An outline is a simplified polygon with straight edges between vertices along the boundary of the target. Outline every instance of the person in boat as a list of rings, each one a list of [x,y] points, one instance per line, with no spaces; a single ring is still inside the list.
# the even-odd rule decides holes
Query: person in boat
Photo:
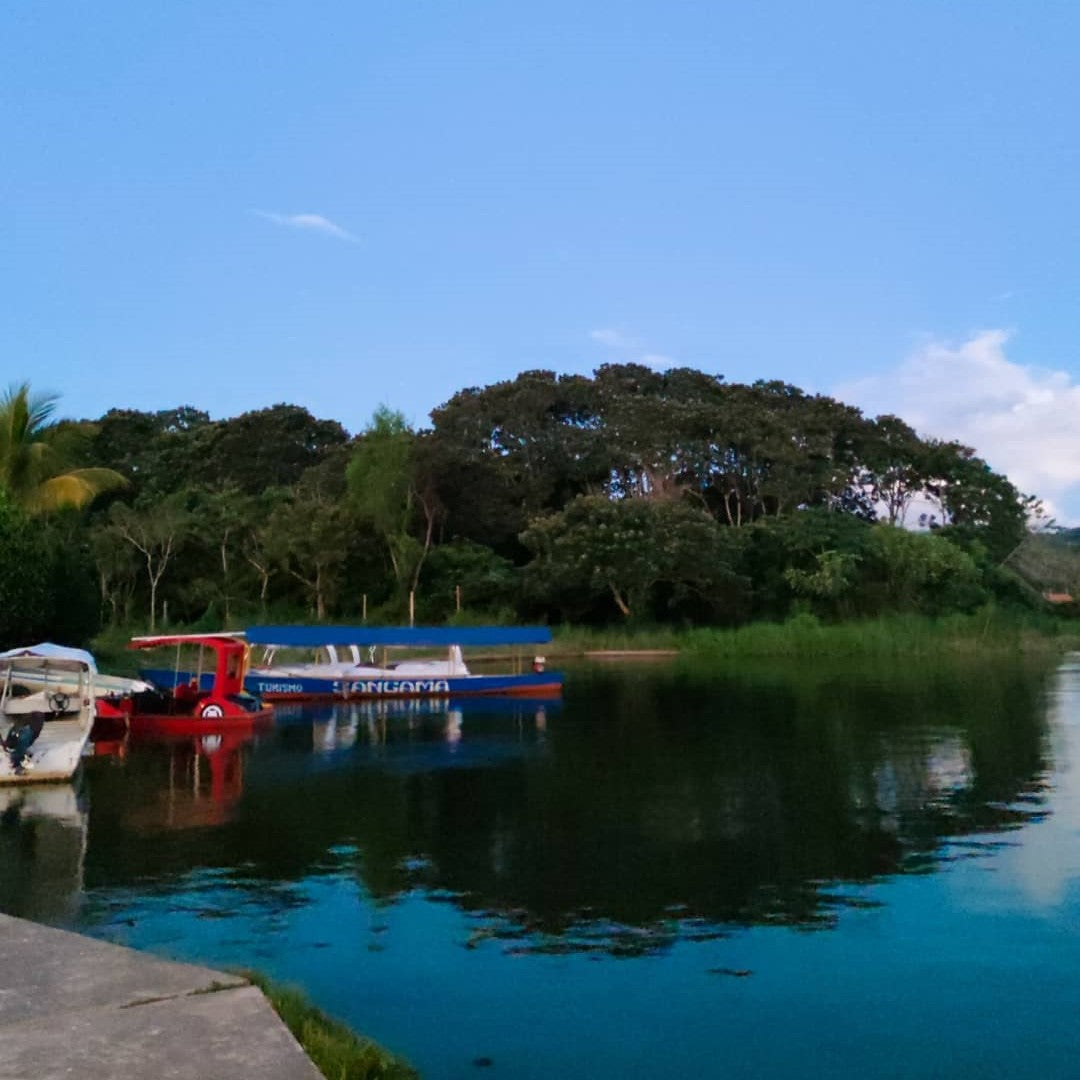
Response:
[[[19,776],[23,774],[29,769],[34,767],[29,752],[32,745],[40,735],[47,714],[43,712],[32,712],[27,714],[11,727],[3,741],[3,749],[8,753],[14,773]]]
[[[193,679],[189,682],[178,683],[174,690],[174,698],[178,703],[191,704],[195,701],[198,695],[198,684],[196,679]]]

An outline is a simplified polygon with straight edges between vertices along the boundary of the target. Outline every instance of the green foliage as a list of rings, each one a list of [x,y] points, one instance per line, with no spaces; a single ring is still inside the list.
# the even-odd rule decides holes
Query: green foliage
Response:
[[[815,556],[817,565],[813,572],[791,567],[784,571],[784,578],[796,594],[834,603],[844,597],[855,587],[860,557],[850,552],[822,551]]]
[[[483,545],[467,540],[457,540],[437,546],[426,563],[421,581],[421,594],[425,599],[425,618],[440,620],[452,617],[456,610],[457,592],[459,588],[462,605],[475,612],[512,609],[516,601],[520,575],[511,562]]]
[[[51,594],[48,561],[41,535],[24,513],[4,499],[0,503],[0,649],[7,649],[19,644],[29,644],[43,636],[51,618],[54,599]]]
[[[816,506],[778,519],[761,520],[745,531],[746,543],[741,569],[754,583],[753,614],[758,617],[781,619],[790,614],[795,597],[806,597],[817,613],[826,618],[850,617],[860,613],[862,603],[860,569],[863,565],[872,526],[862,517]]]
[[[917,533],[892,526],[877,526],[871,532],[867,552],[868,579],[863,584],[864,589],[877,593],[880,598],[879,609],[885,611],[919,611],[927,614],[971,610],[987,599],[974,558],[942,536],[929,533]]]
[[[51,614],[39,637],[62,643],[80,644],[90,640],[100,626],[101,608],[93,560],[86,534],[78,514],[69,511],[67,515],[56,515],[43,532],[48,572],[48,589],[51,600]]]
[[[612,500],[599,496],[583,496],[574,500],[564,511],[535,520],[521,540],[535,556],[527,571],[534,587],[558,598],[564,610],[580,609],[591,600],[607,593],[625,618],[649,618],[653,613],[657,586],[662,584],[707,595],[722,585],[738,587],[739,583],[730,561],[731,548],[722,530],[707,513],[680,502],[637,499]]]
[[[113,409],[97,423],[91,451],[94,462],[118,470],[132,485],[135,498],[156,499],[182,488],[219,488],[231,484],[247,495],[256,495],[267,488],[296,484],[306,470],[346,443],[347,434],[338,422],[316,419],[304,408],[281,404],[220,421],[211,421],[206,413],[188,406],[151,413]]]
[[[88,555],[74,538],[58,525],[50,526],[30,517],[0,493],[0,650],[45,639],[78,643],[88,639],[97,628],[98,607]]]

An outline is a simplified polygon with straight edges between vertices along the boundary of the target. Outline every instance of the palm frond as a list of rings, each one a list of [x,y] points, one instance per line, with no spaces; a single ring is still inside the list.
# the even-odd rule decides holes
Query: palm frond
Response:
[[[127,481],[117,472],[103,468],[87,468],[74,470],[48,479],[41,483],[31,497],[28,508],[33,512],[45,512],[66,508],[81,508],[93,500],[98,494],[126,486]]]
[[[31,393],[28,381],[21,384],[12,384],[0,400],[0,417],[4,425],[8,427],[13,435],[17,434],[20,442],[37,437],[51,422],[57,407],[58,395],[51,393]]]

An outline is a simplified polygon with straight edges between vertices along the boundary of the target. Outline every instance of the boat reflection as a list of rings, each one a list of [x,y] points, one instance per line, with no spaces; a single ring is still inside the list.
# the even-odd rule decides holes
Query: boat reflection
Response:
[[[133,831],[144,834],[219,826],[230,820],[243,793],[245,764],[244,751],[255,739],[250,732],[229,731],[192,736],[131,740],[122,751],[152,750],[168,759],[165,783],[157,790],[154,797],[133,805],[126,816],[126,823]]]
[[[497,717],[504,734],[516,735],[528,730],[542,736],[547,727],[549,709],[558,709],[562,700],[543,701],[512,699],[484,699],[463,701],[416,698],[359,701],[347,704],[280,704],[275,708],[278,726],[301,734],[310,726],[311,748],[316,754],[327,755],[354,749],[392,748],[398,753],[409,746],[430,748],[440,743],[451,749],[463,743],[469,724],[475,724],[483,739],[491,735],[490,727],[483,722]],[[486,741],[477,745],[478,752],[486,745]]]
[[[49,784],[0,788],[0,911],[46,923],[61,924],[70,922],[78,911],[82,896],[88,829],[87,799],[81,784]]]

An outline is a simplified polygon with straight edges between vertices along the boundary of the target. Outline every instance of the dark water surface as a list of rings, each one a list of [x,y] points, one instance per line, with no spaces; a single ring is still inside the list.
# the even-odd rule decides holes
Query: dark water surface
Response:
[[[776,668],[738,674],[666,668],[574,670],[562,705],[360,706],[282,710],[276,729],[245,744],[185,741],[127,746],[89,761],[80,787],[0,795],[0,909],[178,958],[260,970],[303,987],[318,1004],[411,1059],[429,1080],[490,1074],[511,1077],[1040,1077],[1080,1072],[1080,660],[1054,668],[1000,664],[884,673]]]

